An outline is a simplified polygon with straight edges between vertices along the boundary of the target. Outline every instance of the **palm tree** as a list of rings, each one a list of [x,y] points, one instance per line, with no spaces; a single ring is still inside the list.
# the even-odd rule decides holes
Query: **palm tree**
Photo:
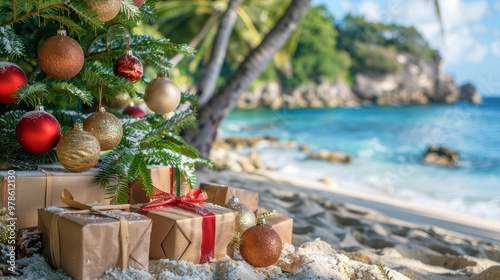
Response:
[[[284,46],[290,36],[297,28],[308,9],[311,0],[292,0],[284,13],[269,32],[265,35],[260,44],[249,53],[244,60],[223,86],[218,89],[213,95],[208,98],[208,102],[200,107],[198,120],[199,124],[198,128],[185,130],[183,134],[186,141],[194,146],[200,151],[203,156],[209,156],[212,145],[217,133],[217,129],[220,122],[230,111],[236,104],[241,95],[258,76],[272,59],[274,54]],[[223,26],[223,28],[228,28],[228,26]]]
[[[197,53],[189,65],[190,72],[197,71],[201,63],[206,64],[210,60],[217,31],[224,15],[231,11],[229,3],[234,3],[235,21],[227,47],[227,52],[224,61],[230,63],[241,63],[246,55],[261,42],[264,34],[268,33],[274,24],[276,19],[283,14],[291,0],[268,0],[264,1],[246,0],[231,1],[225,0],[171,0],[159,2],[156,6],[158,18],[153,29],[157,29],[160,33],[176,42],[185,43],[192,47],[197,48]],[[290,60],[298,40],[299,28],[296,36],[291,36],[291,40],[279,51],[274,55],[274,62],[276,67],[288,75],[292,74]],[[174,66],[181,60],[183,56],[175,56],[169,60]]]

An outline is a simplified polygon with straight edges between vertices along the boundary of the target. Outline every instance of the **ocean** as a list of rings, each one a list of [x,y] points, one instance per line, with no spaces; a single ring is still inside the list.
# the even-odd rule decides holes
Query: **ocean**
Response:
[[[309,145],[314,150],[325,149],[344,152],[355,156],[352,164],[334,164],[320,161],[306,160],[307,154],[295,149],[281,149],[266,147],[258,148],[262,158],[267,165],[275,167],[279,173],[303,176],[308,179],[317,180],[326,176],[335,180],[341,188],[393,197],[421,204],[500,220],[500,98],[484,98],[484,103],[476,105],[463,101],[449,105],[441,104],[402,106],[365,106],[357,108],[291,109],[272,110],[268,109],[255,109],[249,110],[235,109],[220,125],[219,136],[273,136],[283,140]],[[442,167],[424,164],[422,160],[422,154],[429,145],[442,145],[458,151],[462,156],[458,167]]]

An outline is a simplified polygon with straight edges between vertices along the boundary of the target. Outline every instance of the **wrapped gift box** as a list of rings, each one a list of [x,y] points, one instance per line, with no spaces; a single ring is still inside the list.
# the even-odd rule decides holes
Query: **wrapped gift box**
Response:
[[[1,183],[0,200],[3,206],[7,206],[8,198],[8,190],[12,188],[12,184],[15,184],[15,196],[16,229],[28,228],[37,226],[37,209],[50,206],[64,206],[59,197],[63,188],[67,188],[85,203],[109,203],[105,198],[105,191],[96,183],[95,178],[99,169],[93,168],[85,172],[75,173],[68,171],[59,165],[42,166],[38,171],[17,171],[12,175],[7,171],[0,171],[0,181]],[[9,180],[9,176],[14,176],[13,180]]]
[[[129,204],[134,204],[147,203],[157,198],[155,197],[164,193],[169,193],[173,194],[177,196],[182,196],[189,191],[189,187],[186,181],[181,178],[180,183],[180,191],[181,192],[177,193],[177,182],[175,174],[174,169],[168,166],[150,166],[149,168],[153,184],[155,188],[153,196],[147,196],[140,178],[129,186],[130,193],[129,200]]]
[[[293,221],[293,219],[289,217],[282,215],[278,215],[276,216],[266,217],[265,220],[267,225],[270,225],[273,229],[277,231],[282,241],[282,243],[292,243]]]
[[[258,193],[244,189],[236,188],[228,186],[218,184],[210,183],[200,183],[200,189],[204,190],[208,193],[208,198],[206,202],[211,203],[222,206],[226,205],[233,196],[231,189],[233,192],[235,197],[238,197],[239,203],[243,204],[255,212],[258,210]]]
[[[127,267],[132,267],[138,269],[147,270],[149,261],[150,238],[152,226],[150,219],[140,214],[120,211],[119,210],[107,211],[105,215],[91,213],[87,210],[75,210],[68,208],[50,207],[38,210],[38,228],[42,233],[43,253],[50,261],[52,266],[60,268],[74,279],[93,279],[101,277],[105,271],[113,267],[119,267],[125,262]],[[118,218],[125,220],[128,228],[128,245],[122,246],[120,236],[121,224]]]
[[[147,215],[153,222],[151,238],[150,258],[155,259],[162,259],[167,258],[173,260],[182,260],[199,264],[202,259],[202,244],[204,237],[211,233],[207,231],[203,231],[203,221],[204,217],[194,212],[174,206],[170,206],[165,208],[149,211]],[[217,259],[226,255],[228,245],[234,234],[236,212],[220,206],[206,203],[198,205],[198,206],[215,214],[215,225],[213,250],[213,258]],[[131,211],[138,211],[141,206],[135,205],[131,207]]]

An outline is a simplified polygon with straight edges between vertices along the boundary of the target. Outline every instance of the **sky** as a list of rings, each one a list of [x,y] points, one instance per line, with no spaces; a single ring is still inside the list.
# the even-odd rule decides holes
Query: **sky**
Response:
[[[434,1],[425,0],[313,0],[313,5],[324,4],[334,15],[336,20],[340,20],[348,13],[363,15],[368,18],[377,21],[413,26],[420,31],[433,47],[439,49],[444,60],[445,72],[453,75],[459,84],[472,82],[483,96],[493,95],[500,96],[500,1],[496,0],[439,0],[444,28],[444,36],[441,35],[439,22],[432,3]]]

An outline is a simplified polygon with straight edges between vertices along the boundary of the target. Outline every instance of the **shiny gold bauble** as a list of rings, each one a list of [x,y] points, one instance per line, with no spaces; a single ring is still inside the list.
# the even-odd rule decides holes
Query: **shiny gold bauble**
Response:
[[[166,114],[171,112],[175,110],[179,104],[181,99],[181,90],[177,87],[173,81],[165,77],[157,77],[150,82],[147,86],[145,90],[145,101],[149,109],[156,113],[161,114]]]
[[[93,9],[97,14],[100,21],[104,22],[112,20],[119,12],[120,10],[121,0],[88,0],[89,4],[93,7]]]
[[[82,49],[78,42],[67,36],[65,30],[59,30],[56,36],[53,36],[44,41],[38,51],[38,62],[41,69],[50,77],[58,79],[68,79],[77,75],[83,67],[84,61],[84,54]]]
[[[264,225],[257,225],[249,228],[242,234],[240,242],[240,253],[243,259],[250,264],[256,267],[266,267],[275,263],[279,258],[281,254],[282,242],[278,233],[273,228],[268,225],[262,224]]]
[[[224,207],[231,209],[237,213],[235,220],[235,234],[241,234],[249,228],[256,225],[256,217],[252,210],[243,204],[239,203],[238,199],[234,196]]]
[[[57,157],[60,163],[67,169],[74,172],[81,172],[90,169],[98,162],[100,154],[100,148],[99,141],[91,134],[83,130],[81,123],[76,123],[75,128],[62,136],[57,145],[56,150]]]
[[[131,102],[131,100],[130,95],[126,92],[124,93],[119,93],[114,97],[115,98],[111,101],[105,103],[109,106],[107,107],[118,110],[126,108]]]
[[[10,218],[4,213],[0,215],[0,242],[6,244],[7,244],[10,232],[7,226],[8,226],[9,222],[8,219]],[[3,209],[5,209],[4,207]]]
[[[105,111],[104,107],[100,106],[97,112],[88,117],[84,122],[83,125],[84,130],[90,133],[96,137],[99,142],[101,151],[106,151],[111,149],[118,145],[122,138],[123,134],[123,130],[121,122],[119,121],[117,117]]]

